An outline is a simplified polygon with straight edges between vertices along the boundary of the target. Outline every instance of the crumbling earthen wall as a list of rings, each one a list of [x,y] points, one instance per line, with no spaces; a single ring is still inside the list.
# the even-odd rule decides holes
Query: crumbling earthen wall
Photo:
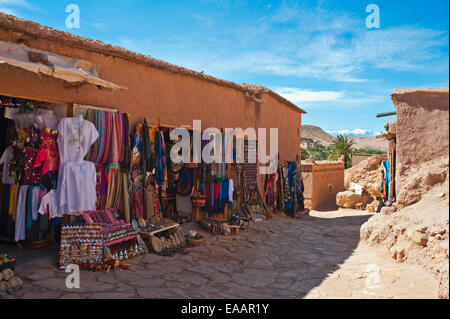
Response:
[[[361,239],[371,245],[381,245],[386,247],[393,258],[399,262],[408,262],[420,265],[434,274],[439,282],[439,298],[449,298],[449,179],[448,175],[449,159],[448,147],[449,143],[449,88],[441,88],[396,89],[392,95],[393,101],[397,108],[396,134],[397,164],[396,180],[397,200],[391,207],[384,207],[379,214],[372,216],[361,228]]]
[[[427,186],[432,186],[445,180],[448,169],[436,167],[431,169],[438,170],[429,177],[429,181],[416,181],[411,185],[413,180],[412,175],[420,175],[421,165],[443,158],[448,160],[449,154],[449,97],[447,88],[446,92],[441,90],[403,92],[398,89],[391,95],[397,108],[396,151],[396,193],[398,204],[406,206],[418,201],[422,196],[417,191],[423,189],[424,193],[428,191]],[[416,189],[417,196],[412,193]]]

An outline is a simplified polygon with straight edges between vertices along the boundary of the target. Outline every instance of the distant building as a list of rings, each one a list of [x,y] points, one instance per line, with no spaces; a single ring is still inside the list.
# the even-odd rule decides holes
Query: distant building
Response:
[[[322,146],[319,142],[312,140],[314,139],[308,138],[301,138],[301,140],[300,147],[305,149],[312,148],[322,147]]]

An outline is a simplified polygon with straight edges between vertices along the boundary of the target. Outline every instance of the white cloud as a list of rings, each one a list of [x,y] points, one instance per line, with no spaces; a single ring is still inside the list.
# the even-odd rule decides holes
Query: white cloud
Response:
[[[167,39],[164,51],[174,63],[204,71],[208,74],[223,77],[238,73],[250,73],[256,75],[277,76],[313,80],[355,83],[371,81],[374,70],[378,69],[403,72],[420,70],[431,73],[442,72],[443,66],[442,61],[448,61],[448,32],[415,26],[384,27],[377,30],[370,30],[365,27],[364,19],[352,16],[345,12],[325,10],[320,3],[314,7],[308,7],[302,1],[289,6],[283,0],[282,5],[267,7],[260,19],[242,22],[222,29],[209,28],[220,15],[212,13],[201,15],[197,13],[191,14],[205,29],[201,37],[189,42],[189,38]],[[144,51],[149,43],[153,43],[153,48],[160,43],[144,39],[118,41],[133,50]],[[357,96],[353,94],[344,101],[353,104],[366,100],[379,100],[379,97]],[[226,1],[220,3],[227,8],[233,3]],[[227,9],[223,9],[220,14],[233,14]],[[210,6],[211,0],[203,0]]]
[[[365,27],[364,20],[359,17],[355,18],[343,12],[331,12],[319,7],[303,8],[298,4],[290,6],[283,2],[280,7],[269,10],[268,14],[257,21],[234,26],[234,31],[217,41],[227,41],[223,47],[231,47],[234,51],[223,54],[223,50],[211,50],[209,58],[202,61],[206,72],[220,74],[235,71],[292,77],[308,79],[315,79],[340,82],[363,82],[370,79],[370,73],[373,68],[394,71],[430,70],[424,65],[428,62],[448,59],[448,32],[412,26],[387,27],[376,30],[370,30]],[[192,57],[184,57],[188,60]]]
[[[1,12],[11,15],[18,16],[19,14],[18,12],[12,9],[6,8],[4,8],[0,7],[0,12]]]
[[[0,0],[0,5],[17,6],[25,7],[29,7],[31,5],[27,2],[29,1],[21,0]]]
[[[1,11],[9,14],[18,15],[18,11],[11,9],[11,7],[17,7],[25,9],[31,11],[42,13],[46,13],[46,11],[44,10],[39,6],[31,3],[25,0],[0,0],[0,6],[3,6],[0,10]]]
[[[335,101],[343,98],[345,92],[333,91],[319,91],[305,90],[294,88],[281,88],[276,90],[279,94],[294,103],[311,102],[324,102]]]
[[[335,91],[325,90],[314,90],[289,87],[282,87],[280,88],[275,88],[274,91],[294,103],[302,104],[303,107],[326,106],[330,106],[330,105],[343,107],[346,106],[360,106],[366,103],[371,103],[384,101],[386,97],[382,95],[372,95],[360,92]]]

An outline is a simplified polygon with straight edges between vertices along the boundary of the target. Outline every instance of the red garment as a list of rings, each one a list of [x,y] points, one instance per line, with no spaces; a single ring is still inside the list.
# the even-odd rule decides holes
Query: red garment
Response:
[[[220,191],[221,183],[214,183],[214,199],[215,203],[217,199],[218,201]]]
[[[43,129],[41,133],[42,138],[42,142],[41,147],[38,152],[35,160],[33,164],[34,168],[43,166],[41,172],[42,177],[50,171],[54,172],[59,169],[60,159],[57,143],[57,134],[46,133]]]

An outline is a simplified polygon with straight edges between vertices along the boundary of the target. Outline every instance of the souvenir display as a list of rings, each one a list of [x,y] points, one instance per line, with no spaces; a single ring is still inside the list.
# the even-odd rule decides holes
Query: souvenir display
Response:
[[[101,262],[103,255],[103,243],[102,228],[100,224],[85,224],[87,225],[77,224],[69,225],[63,224],[61,228],[61,238],[59,256],[59,264],[61,268],[63,268],[70,264]]]
[[[152,125],[146,119],[130,128],[127,114],[88,106],[84,112],[80,108],[71,116],[58,118],[53,113],[51,104],[25,100],[0,97],[2,109],[0,131],[0,159],[2,183],[0,187],[0,239],[28,243],[49,242],[51,233],[59,246],[59,263],[62,268],[72,263],[78,264],[82,270],[105,271],[130,268],[122,262],[148,251],[147,245],[156,253],[168,256],[183,252],[186,244],[197,245],[206,240],[199,234],[191,234],[185,237],[178,225],[189,221],[202,222],[209,231],[216,234],[227,235],[248,229],[248,221],[270,218],[269,208],[282,210],[288,213],[298,205],[298,168],[295,163],[291,163],[265,178],[263,195],[258,192],[257,165],[249,159],[258,157],[258,141],[244,141],[244,163],[225,163],[225,153],[217,163],[172,163],[168,156],[177,141],[169,139],[174,126]],[[203,140],[203,147],[211,141]],[[193,130],[188,130],[192,140]],[[232,158],[237,158],[234,148]],[[191,142],[190,156],[193,158]],[[228,142],[223,135],[223,143]]]

